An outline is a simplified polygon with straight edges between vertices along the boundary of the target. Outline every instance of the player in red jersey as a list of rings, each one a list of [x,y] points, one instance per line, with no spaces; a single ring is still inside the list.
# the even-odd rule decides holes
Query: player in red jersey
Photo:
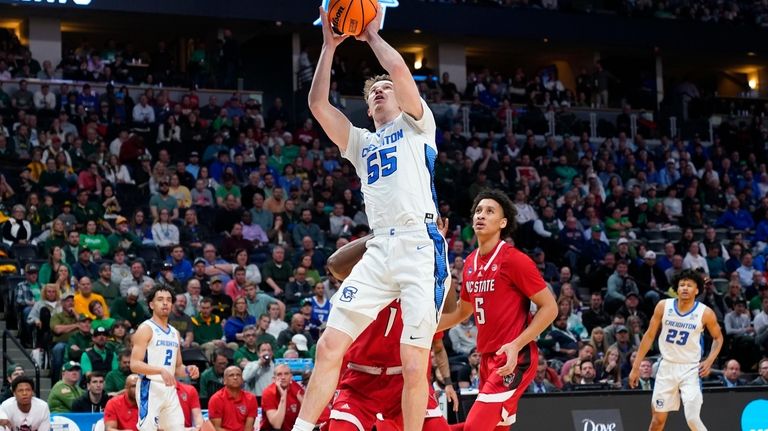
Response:
[[[472,209],[474,230],[478,240],[478,248],[465,259],[463,282],[457,311],[442,314],[438,330],[450,328],[470,316],[473,312],[478,330],[477,349],[481,353],[479,394],[467,417],[465,428],[473,431],[482,430],[504,429],[516,421],[517,402],[536,374],[538,355],[535,339],[556,317],[558,308],[554,298],[531,259],[513,246],[502,240],[514,233],[516,211],[511,201],[503,192],[492,190],[480,192],[474,201]],[[530,303],[536,304],[538,311],[531,318]]]
[[[330,431],[368,431],[375,425],[378,431],[402,430],[401,398],[403,389],[402,366],[399,351],[400,336],[403,328],[400,306],[397,299],[383,309],[374,321],[355,341],[345,355],[338,391],[331,412]],[[328,270],[338,279],[344,279],[365,251],[365,242],[373,236],[369,235],[344,246],[328,259]],[[445,377],[446,395],[452,402],[454,410],[458,411],[458,397],[452,385],[448,360],[442,341],[442,332],[434,336],[432,346],[438,368]],[[445,431],[450,428],[441,411],[431,385],[423,431]],[[455,305],[455,294],[450,291],[443,311],[451,311]],[[438,227],[444,236],[448,225],[447,219],[438,219]]]

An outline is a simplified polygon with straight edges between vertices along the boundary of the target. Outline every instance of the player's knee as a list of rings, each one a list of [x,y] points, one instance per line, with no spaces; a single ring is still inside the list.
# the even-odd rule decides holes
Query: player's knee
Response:
[[[422,380],[426,381],[425,377],[427,368],[429,350],[419,349],[409,346],[402,346],[401,356],[403,380],[407,383]]]
[[[686,412],[686,422],[691,431],[705,431],[706,429],[703,423],[698,415],[691,415],[689,416]]]
[[[664,426],[666,421],[666,417],[657,415],[653,415],[650,428],[651,431],[662,430]]]

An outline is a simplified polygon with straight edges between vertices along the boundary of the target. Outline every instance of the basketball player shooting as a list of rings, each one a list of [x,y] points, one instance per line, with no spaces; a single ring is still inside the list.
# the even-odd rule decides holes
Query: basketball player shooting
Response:
[[[638,384],[640,365],[653,344],[656,334],[660,332],[658,343],[662,359],[658,368],[652,399],[652,418],[649,431],[663,431],[669,411],[678,411],[682,399],[686,421],[690,429],[696,431],[706,431],[707,429],[699,417],[703,401],[700,378],[708,375],[723,343],[723,336],[714,311],[695,299],[704,286],[703,275],[691,270],[684,270],[676,278],[674,284],[677,288],[678,298],[662,300],[656,306],[648,328],[641,341],[628,381],[630,387],[635,388]],[[713,339],[709,355],[703,359],[703,347],[701,335],[705,327]]]
[[[448,278],[446,244],[436,225],[438,214],[432,176],[437,151],[435,140],[436,127],[433,115],[422,99],[407,65],[399,53],[378,35],[381,19],[381,10],[356,38],[368,44],[388,74],[369,79],[364,87],[364,95],[377,131],[353,127],[349,120],[329,102],[331,64],[336,48],[348,37],[335,35],[326,13],[321,7],[323,46],[309,95],[309,108],[326,133],[355,168],[362,180],[362,191],[365,196],[366,212],[375,236],[367,244],[367,249],[360,263],[354,267],[336,295],[326,330],[318,342],[316,366],[293,431],[311,431],[317,419],[330,400],[336,388],[344,355],[352,343],[371,323],[383,308],[399,297],[401,302],[403,329],[400,339],[400,354],[402,361],[403,391],[402,397],[403,429],[407,431],[421,430],[428,397],[427,369],[430,348],[445,297]]]
[[[130,364],[131,371],[140,375],[140,381],[136,388],[136,398],[139,409],[139,419],[137,427],[138,431],[171,431],[184,429],[184,416],[176,391],[176,377],[189,377],[196,380],[200,375],[197,366],[184,366],[181,357],[181,340],[178,331],[168,324],[168,319],[174,302],[174,294],[168,287],[159,286],[150,291],[146,302],[152,311],[152,318],[143,322],[132,337],[133,345]],[[201,429],[208,429],[205,423]]]

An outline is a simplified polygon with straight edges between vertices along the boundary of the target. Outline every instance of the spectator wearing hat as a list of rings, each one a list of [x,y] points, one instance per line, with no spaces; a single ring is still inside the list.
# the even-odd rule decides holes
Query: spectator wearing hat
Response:
[[[12,380],[10,388],[13,398],[4,401],[0,406],[0,428],[15,430],[44,430],[49,429],[50,415],[49,406],[42,400],[34,396],[34,381],[29,377],[21,375]]]
[[[139,379],[137,375],[131,374],[125,380],[124,389],[120,395],[117,395],[108,401],[104,413],[104,419],[105,431],[114,431],[127,430],[136,431],[138,422],[138,407],[136,401],[136,387]]]
[[[137,328],[140,323],[151,317],[145,308],[138,302],[141,291],[139,287],[133,286],[127,290],[125,295],[116,299],[111,308],[112,316],[115,319],[127,321],[131,328]]]
[[[69,340],[73,335],[79,331],[80,325],[78,321],[78,316],[74,310],[74,293],[70,293],[65,294],[60,301],[61,311],[54,313],[51,318],[50,323],[50,328],[53,334],[52,343],[53,341],[51,368],[53,381],[58,380],[58,374],[65,357]]]
[[[99,269],[97,265],[91,261],[92,255],[91,250],[86,246],[84,245],[79,247],[78,252],[78,260],[72,264],[72,274],[75,278],[79,279],[83,277],[88,277],[92,279],[97,279],[99,276]]]
[[[609,346],[609,351],[612,347],[618,349],[620,357],[619,363],[623,364],[626,363],[633,349],[633,344],[630,335],[629,329],[624,325],[619,325],[615,327],[615,343]]]
[[[10,246],[18,244],[27,244],[31,239],[32,231],[32,227],[29,221],[26,220],[26,208],[22,205],[14,205],[12,211],[11,217],[2,225],[2,240],[6,245]]]
[[[119,249],[131,254],[135,254],[141,245],[141,241],[135,234],[130,231],[130,227],[127,218],[119,215],[116,220],[116,228],[112,234],[107,238],[110,245],[110,251],[113,255]],[[113,273],[115,272],[113,267]]]
[[[51,389],[47,402],[50,409],[51,413],[67,413],[71,412],[74,401],[81,397],[84,393],[83,389],[78,385],[81,375],[81,367],[79,363],[75,361],[68,361],[61,367],[61,379]]]
[[[24,376],[25,374],[24,368],[20,365],[9,363],[7,367],[6,379],[3,385],[3,389],[0,395],[0,403],[14,396],[12,388],[12,383],[17,377]]]
[[[93,292],[91,279],[88,277],[81,277],[78,283],[78,290],[75,296],[74,306],[76,314],[81,314],[89,316],[92,319],[96,318],[89,310],[90,303],[96,301],[102,305],[104,317],[110,317],[109,309],[104,297],[102,295]]]
[[[38,266],[35,264],[26,264],[24,274],[25,280],[17,284],[15,288],[15,296],[17,311],[21,311],[21,315],[23,319],[19,321],[21,334],[18,335],[21,340],[32,340],[29,332],[29,328],[26,323],[29,315],[36,302],[40,301],[42,294],[42,286],[38,278]]]
[[[109,330],[105,327],[99,326],[91,328],[91,336],[92,346],[84,351],[80,357],[80,361],[83,373],[85,375],[92,371],[96,371],[100,372],[104,375],[113,370],[118,369],[119,364],[118,355],[109,348],[107,344],[109,334]]]
[[[164,262],[161,267],[159,272],[155,280],[157,285],[165,286],[169,288],[175,294],[183,294],[185,289],[184,290],[184,285],[181,280],[177,279],[173,271],[173,265],[168,262]]]
[[[615,257],[617,261],[621,260],[625,260],[630,263],[630,269],[637,256],[637,252],[634,247],[630,246],[630,241],[625,237],[620,237],[616,243],[616,248],[614,252]]]
[[[86,392],[79,398],[73,402],[72,411],[78,413],[100,413],[104,411],[110,396],[105,392],[104,388],[105,380],[104,373],[97,371],[89,372],[82,370],[86,380]]]
[[[218,276],[212,276],[209,286],[211,292],[206,296],[212,300],[213,308],[213,314],[217,315],[221,320],[225,320],[231,316],[233,301],[224,291],[224,285],[222,277]]]
[[[78,314],[78,331],[73,334],[69,339],[67,345],[66,359],[71,360],[79,360],[82,354],[92,343],[91,337],[92,321],[93,320],[89,315],[83,314]]]
[[[629,269],[633,276],[644,301],[647,305],[646,309],[651,309],[648,307],[654,307],[669,288],[669,283],[663,270],[657,265],[656,260],[657,257],[654,251],[649,250],[645,252],[643,259],[643,263]]]

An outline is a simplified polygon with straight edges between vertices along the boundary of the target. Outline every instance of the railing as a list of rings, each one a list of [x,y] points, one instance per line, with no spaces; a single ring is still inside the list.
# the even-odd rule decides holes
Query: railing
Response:
[[[3,351],[2,371],[4,376],[8,376],[7,371],[8,363],[12,361],[8,354],[7,341],[9,338],[12,342],[21,352],[34,367],[35,371],[35,393],[39,398],[40,392],[40,367],[34,360],[32,357],[9,330],[4,330],[3,333],[2,345]]]

